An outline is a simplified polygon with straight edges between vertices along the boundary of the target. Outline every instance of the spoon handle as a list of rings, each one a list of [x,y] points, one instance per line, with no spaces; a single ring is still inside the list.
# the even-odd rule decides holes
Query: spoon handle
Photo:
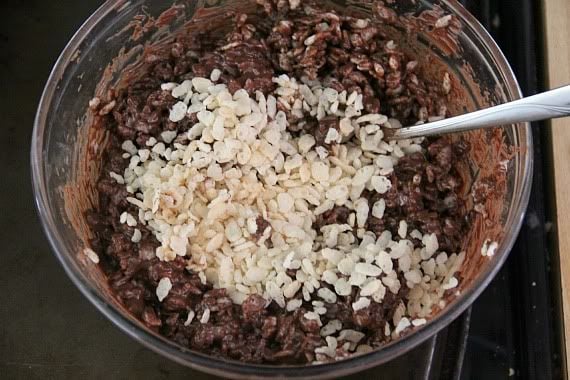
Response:
[[[562,87],[532,96],[455,117],[406,128],[394,129],[391,138],[395,140],[440,134],[465,131],[479,128],[494,127],[521,122],[525,122],[570,116],[570,84]]]

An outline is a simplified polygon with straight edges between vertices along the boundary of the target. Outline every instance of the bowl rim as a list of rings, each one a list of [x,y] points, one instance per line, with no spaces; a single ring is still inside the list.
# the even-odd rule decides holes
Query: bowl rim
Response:
[[[51,101],[66,68],[74,53],[95,26],[110,13],[124,6],[123,2],[110,1],[108,0],[95,11],[76,32],[66,46],[56,62],[42,94],[35,119],[31,144],[31,171],[35,205],[45,234],[48,238],[52,250],[71,280],[86,298],[104,315],[129,336],[151,350],[185,366],[216,375],[237,378],[298,377],[309,377],[313,378],[336,377],[367,369],[382,364],[399,356],[416,347],[448,325],[470,306],[492,280],[504,263],[513,246],[521,227],[530,195],[534,159],[531,128],[529,123],[520,123],[519,128],[525,128],[526,141],[521,141],[527,148],[524,163],[527,173],[523,180],[522,191],[518,206],[521,212],[514,221],[494,259],[495,263],[488,265],[485,271],[479,274],[470,287],[455,298],[453,302],[421,328],[375,351],[336,362],[316,365],[300,365],[286,366],[249,364],[233,360],[217,359],[204,354],[184,349],[175,343],[141,328],[112,305],[90,284],[82,273],[76,270],[76,264],[65,253],[66,249],[53,220],[45,188],[46,179],[43,167],[40,163],[44,145],[43,133],[46,127],[47,115]],[[513,99],[520,98],[522,94],[513,72],[504,55],[490,35],[476,19],[460,4],[455,0],[440,0],[461,19],[466,26],[475,32],[494,60],[494,64],[502,78],[506,80],[504,88],[505,95]]]

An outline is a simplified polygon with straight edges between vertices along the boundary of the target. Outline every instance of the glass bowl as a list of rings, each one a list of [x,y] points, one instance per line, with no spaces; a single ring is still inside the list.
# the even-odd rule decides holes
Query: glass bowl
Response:
[[[126,333],[147,347],[181,364],[213,374],[235,378],[294,377],[325,378],[349,374],[384,363],[414,348],[450,323],[464,311],[486,287],[506,260],[520,229],[529,197],[533,163],[530,124],[524,123],[503,127],[504,140],[513,151],[507,174],[507,192],[498,215],[500,231],[495,237],[499,244],[493,257],[482,257],[480,248],[485,236],[474,237],[461,271],[461,282],[458,294],[448,298],[446,307],[436,311],[427,324],[373,352],[327,364],[294,366],[257,365],[213,358],[182,347],[152,331],[132,316],[112,295],[100,270],[88,260],[83,251],[88,245],[90,231],[83,217],[83,211],[95,202],[96,196],[93,186],[99,167],[98,161],[104,144],[104,136],[90,125],[94,122],[86,112],[88,103],[95,93],[102,94],[108,85],[120,79],[117,73],[127,65],[134,62],[142,50],[141,44],[158,40],[179,27],[200,8],[208,8],[215,13],[220,8],[241,7],[243,1],[183,1],[176,12],[168,11],[172,5],[171,1],[136,0],[132,1],[107,1],[81,27],[61,54],[47,82],[36,116],[31,147],[31,161],[36,204],[45,232],[56,255],[75,285],[102,313]],[[482,26],[455,0],[400,2],[391,6],[396,14],[410,14],[411,23],[390,26],[394,34],[411,37],[443,67],[448,71],[463,90],[462,109],[451,109],[454,114],[520,98],[521,93],[515,78],[503,54]],[[157,17],[168,25],[151,34],[142,34],[138,40],[131,39],[132,18],[143,13]],[[365,16],[371,14],[371,1],[327,0],[330,6]],[[443,36],[430,27],[443,13],[454,15],[453,36]],[[490,163],[500,158],[488,148]]]

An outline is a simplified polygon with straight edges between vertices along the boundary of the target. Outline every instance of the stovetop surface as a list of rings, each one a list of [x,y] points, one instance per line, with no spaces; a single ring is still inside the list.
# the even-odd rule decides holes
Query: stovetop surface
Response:
[[[149,351],[123,334],[91,306],[72,284],[51,252],[35,214],[30,181],[28,153],[34,115],[40,95],[52,65],[75,30],[101,4],[101,0],[61,0],[50,2],[39,0],[3,0],[0,4],[0,14],[6,16],[0,26],[0,112],[2,116],[0,166],[3,177],[0,187],[0,204],[2,211],[0,238],[4,245],[0,260],[0,319],[4,325],[0,329],[0,372],[2,378],[42,379],[61,378],[77,379],[122,378],[179,378],[210,379],[214,377],[186,369]],[[511,376],[524,379],[560,378],[559,315],[556,288],[552,286],[555,276],[550,270],[550,251],[548,247],[548,217],[545,196],[548,192],[547,157],[543,152],[548,137],[538,128],[534,128],[535,170],[532,195],[524,225],[516,245],[507,262],[493,282],[467,313],[438,335],[410,353],[385,365],[350,377],[356,379],[501,379]],[[541,76],[540,24],[537,0],[463,0],[465,4],[494,36],[509,60],[526,95],[540,91]]]

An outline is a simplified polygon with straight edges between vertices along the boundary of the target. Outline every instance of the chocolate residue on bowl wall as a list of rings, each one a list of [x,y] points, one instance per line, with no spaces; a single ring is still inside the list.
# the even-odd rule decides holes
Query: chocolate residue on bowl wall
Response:
[[[471,207],[468,211],[472,228],[464,242],[464,248],[467,253],[460,276],[460,289],[468,286],[477,276],[482,267],[489,265],[489,259],[480,255],[480,248],[485,240],[501,241],[505,194],[508,184],[506,167],[512,156],[501,129],[491,131],[476,131],[453,137],[453,139],[464,139],[471,148],[468,152],[469,162],[461,163],[459,173],[465,186],[462,190]],[[419,16],[405,14],[400,16],[383,5],[370,10],[380,29],[384,29],[386,34],[401,37],[394,38],[407,54],[418,58],[418,69],[424,76],[443,81],[446,72],[451,74],[449,85],[454,102],[449,104],[447,110],[448,116],[491,104],[493,99],[477,85],[472,70],[468,65],[450,68],[441,57],[461,57],[462,52],[458,39],[461,30],[457,18],[441,21],[443,25],[435,26],[445,16],[440,8],[422,12]],[[152,63],[153,56],[162,55],[178,35],[198,32],[207,26],[218,25],[222,31],[233,17],[231,8],[246,12],[255,8],[253,2],[248,2],[228,1],[222,13],[218,7],[198,9],[193,19],[185,23],[174,34],[164,33],[167,27],[184,15],[184,7],[178,6],[169,10],[156,19],[141,16],[131,24],[133,42],[149,39],[150,42],[121,51],[115,61],[108,66],[97,88],[96,96],[104,104],[108,104],[117,92],[142,76]],[[75,181],[67,185],[64,190],[66,206],[69,218],[77,232],[87,245],[92,237],[84,218],[85,212],[98,206],[95,186],[101,169],[102,153],[105,149],[109,136],[99,125],[104,115],[89,114],[82,126],[77,145]],[[105,279],[96,267],[86,264],[86,269],[101,289],[110,294]],[[362,8],[349,7],[349,13],[364,15]],[[450,303],[455,296],[455,289],[447,295]],[[149,326],[151,317],[147,312],[145,320]],[[424,38],[409,38],[417,33]],[[471,87],[471,94],[464,90],[465,86]],[[428,51],[437,52],[438,58]],[[149,34],[155,34],[155,38],[148,38]],[[496,98],[504,97],[500,93]],[[121,310],[127,310],[120,304]]]

